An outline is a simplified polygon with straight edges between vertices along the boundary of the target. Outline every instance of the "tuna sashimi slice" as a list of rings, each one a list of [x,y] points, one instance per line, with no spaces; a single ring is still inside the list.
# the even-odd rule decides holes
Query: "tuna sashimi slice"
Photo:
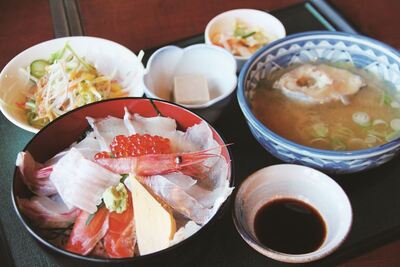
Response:
[[[131,194],[129,192],[129,197],[127,209],[123,213],[111,212],[109,216],[109,228],[104,238],[104,246],[107,253],[109,257],[114,258],[120,258],[133,257],[134,253],[134,249],[136,242],[134,227],[134,213]]]
[[[107,208],[102,207],[93,215],[90,214],[82,210],[75,222],[74,226],[65,249],[71,252],[83,255],[87,255],[105,235],[108,229],[108,223],[109,213]],[[89,217],[94,216],[91,218]]]

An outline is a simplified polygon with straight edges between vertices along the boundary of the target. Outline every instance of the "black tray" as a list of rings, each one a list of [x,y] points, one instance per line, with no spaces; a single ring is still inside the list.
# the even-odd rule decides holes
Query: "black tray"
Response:
[[[350,258],[366,250],[399,237],[400,233],[400,178],[400,165],[396,164],[398,157],[383,166],[367,172],[351,175],[333,177],[344,189],[348,195],[353,206],[354,218],[353,227],[347,240],[336,252],[324,259],[310,265],[331,266]],[[0,221],[3,225],[5,234],[0,230],[0,246],[1,266],[12,266],[14,261],[16,266],[88,266],[92,265],[85,262],[79,262],[51,252],[33,239],[18,220],[13,209],[10,196],[11,180],[16,155],[33,135],[14,126],[1,115],[0,120],[0,133],[2,137],[2,144],[0,148],[1,157],[0,204]],[[145,264],[149,266],[226,266],[286,266],[288,265],[266,258],[252,249],[241,239],[234,226],[229,208],[219,220],[202,235],[188,244],[184,251],[180,250],[171,257],[160,262]],[[236,182],[238,184],[255,171],[266,166],[282,163],[262,148],[255,140],[248,129],[235,97],[213,125],[224,137],[230,143],[234,143],[232,148],[235,165]],[[339,30],[351,32],[356,32],[340,15],[333,10],[324,1],[311,1],[284,9],[271,12],[283,22],[289,34],[303,31],[316,30]],[[203,36],[199,35],[173,44],[183,47],[204,41]],[[155,49],[148,49],[146,53],[145,62],[151,54]],[[128,266],[143,266],[139,262]]]

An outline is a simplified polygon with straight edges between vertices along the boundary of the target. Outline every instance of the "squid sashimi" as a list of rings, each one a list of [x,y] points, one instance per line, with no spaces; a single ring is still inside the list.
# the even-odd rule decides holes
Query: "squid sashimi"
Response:
[[[128,135],[128,131],[125,126],[123,120],[113,117],[109,116],[109,117],[103,119],[97,120],[89,117],[87,118],[88,122],[92,128],[94,135],[98,141],[102,150],[109,151],[109,145],[115,136],[120,135]]]
[[[42,164],[36,162],[33,158],[29,152],[20,152],[17,157],[16,164],[19,168],[22,175],[22,178],[24,182],[32,192],[39,196],[49,196],[57,193],[57,190],[49,178],[52,169],[51,167],[47,167]]]
[[[175,120],[167,117],[163,117],[159,116],[147,118],[148,117],[143,117],[135,113],[131,122],[137,133],[141,134],[145,134],[156,135],[166,137],[170,134],[176,132],[177,125]]]
[[[116,258],[122,258],[133,257],[136,240],[134,228],[134,212],[132,204],[132,198],[129,193],[128,204],[125,211],[121,213],[111,212],[109,216],[109,228],[104,238],[104,246],[107,253],[109,257]]]
[[[84,211],[81,211],[75,222],[74,226],[65,249],[71,252],[78,253],[76,254],[86,255],[91,252],[98,242],[104,237],[108,230],[109,226],[109,213],[108,208],[102,207],[93,215]]]
[[[118,183],[121,177],[121,176],[112,172],[85,158],[83,156],[79,151],[74,148],[72,148],[67,154],[54,165],[50,178],[64,202],[71,207],[77,207],[89,213],[93,213],[97,211],[97,207],[101,202],[101,197],[103,192],[109,187]]]
[[[205,224],[208,220],[210,216],[210,210],[202,206],[195,198],[191,196],[183,189],[171,182],[160,174],[155,176],[145,177],[144,178],[138,177],[141,183],[143,184],[163,200],[176,211],[181,214],[201,225]]]
[[[30,199],[17,198],[17,202],[20,209],[22,213],[33,221],[41,227],[44,228],[64,228],[69,226],[74,223],[76,218],[80,211],[80,210],[75,208],[69,209],[63,202],[44,196],[35,196]]]

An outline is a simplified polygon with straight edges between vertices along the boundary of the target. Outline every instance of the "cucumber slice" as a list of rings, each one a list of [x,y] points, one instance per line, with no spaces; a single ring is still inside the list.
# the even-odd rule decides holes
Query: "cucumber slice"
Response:
[[[30,74],[35,77],[39,79],[46,74],[46,69],[44,68],[50,64],[45,60],[43,60],[39,59],[32,62],[30,66]]]

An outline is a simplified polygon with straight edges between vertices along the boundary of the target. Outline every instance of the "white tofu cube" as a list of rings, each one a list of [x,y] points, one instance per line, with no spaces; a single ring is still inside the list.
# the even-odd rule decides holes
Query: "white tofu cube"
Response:
[[[194,104],[202,104],[208,102],[210,99],[209,91],[207,81],[205,77],[201,75],[190,74],[186,75],[174,76],[174,99],[176,103],[189,105]]]

